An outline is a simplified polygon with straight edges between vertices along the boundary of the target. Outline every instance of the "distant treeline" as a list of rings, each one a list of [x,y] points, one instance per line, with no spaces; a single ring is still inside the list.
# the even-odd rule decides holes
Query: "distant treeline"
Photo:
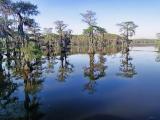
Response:
[[[96,47],[94,48],[95,50],[95,54],[111,55],[118,53],[122,50],[122,46],[120,45],[118,46],[109,46],[101,48]],[[70,52],[68,54],[72,55],[75,54],[88,54],[89,46],[73,46],[70,48]],[[54,49],[54,55],[58,56],[59,55],[61,54],[59,50],[60,49]],[[48,52],[44,52],[44,55],[48,54],[46,53]]]
[[[122,44],[122,40],[120,36],[115,34],[107,33],[105,33],[104,36],[103,41],[103,45],[107,46],[107,45],[111,46],[120,45]],[[88,46],[89,44],[89,40],[88,36],[82,34],[80,35],[72,35],[71,40],[71,45],[76,46]],[[44,44],[48,42],[49,40],[52,44],[53,43],[58,46],[59,39],[59,35],[53,33],[49,35],[42,35],[40,39],[40,41],[44,43]],[[98,44],[102,42],[101,36],[97,36],[95,39],[96,44]]]
[[[132,41],[132,45],[153,45],[157,44],[157,39],[133,39]]]

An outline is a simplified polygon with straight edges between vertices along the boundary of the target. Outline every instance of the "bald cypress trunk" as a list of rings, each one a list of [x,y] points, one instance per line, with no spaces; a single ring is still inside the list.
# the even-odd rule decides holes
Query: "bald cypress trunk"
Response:
[[[24,37],[24,36],[23,23],[24,25],[23,20],[23,19],[20,13],[16,14],[18,15],[19,21],[18,21],[19,23],[18,28],[18,32],[20,36],[19,35],[20,38],[21,43],[22,41],[22,46],[25,46]]]
[[[2,71],[2,64],[3,56],[0,52],[0,71]]]

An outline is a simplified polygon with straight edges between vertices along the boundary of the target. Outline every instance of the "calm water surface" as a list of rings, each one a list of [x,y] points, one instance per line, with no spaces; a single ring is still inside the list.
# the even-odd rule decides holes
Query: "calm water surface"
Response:
[[[7,83],[0,82],[0,119],[12,120],[17,119],[37,120],[38,119],[47,120],[51,119],[58,120],[160,120],[160,64],[157,59],[159,55],[156,48],[151,46],[151,47],[132,47],[130,53],[126,54],[119,53],[111,55],[97,54],[81,54],[69,55],[67,58],[67,62],[62,65],[62,62],[59,60],[60,56],[58,56],[49,60],[44,57],[41,64],[38,69],[30,73],[26,73],[15,75],[13,71],[7,69],[5,61],[3,64],[3,69],[7,72],[12,73],[6,77],[10,79]],[[1,79],[5,81],[7,79],[1,74]],[[4,85],[7,84],[7,87]]]

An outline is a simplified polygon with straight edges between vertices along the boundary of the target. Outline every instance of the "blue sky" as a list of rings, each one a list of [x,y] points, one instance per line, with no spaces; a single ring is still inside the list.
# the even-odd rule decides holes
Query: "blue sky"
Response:
[[[82,33],[83,29],[87,27],[85,23],[82,22],[80,13],[84,13],[87,10],[91,10],[96,12],[98,25],[99,25],[106,28],[106,30],[110,33],[114,33],[119,34],[119,28],[115,25],[118,23],[126,21],[134,21],[139,27],[136,34],[135,38],[156,38],[155,34],[159,32],[160,32],[160,14],[159,16],[160,8],[160,0],[29,0],[33,3],[37,4],[39,9],[40,13],[36,18],[36,19],[42,28],[47,27],[55,27],[54,25],[54,21],[59,20],[63,20],[66,24],[70,25],[67,27],[73,30],[75,34],[79,34]]]

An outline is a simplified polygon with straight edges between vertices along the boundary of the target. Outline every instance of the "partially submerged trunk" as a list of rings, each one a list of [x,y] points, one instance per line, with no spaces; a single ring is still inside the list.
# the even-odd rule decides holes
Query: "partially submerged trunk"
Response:
[[[24,63],[23,70],[28,71],[32,71],[32,67],[30,62],[28,61],[27,61]]]

